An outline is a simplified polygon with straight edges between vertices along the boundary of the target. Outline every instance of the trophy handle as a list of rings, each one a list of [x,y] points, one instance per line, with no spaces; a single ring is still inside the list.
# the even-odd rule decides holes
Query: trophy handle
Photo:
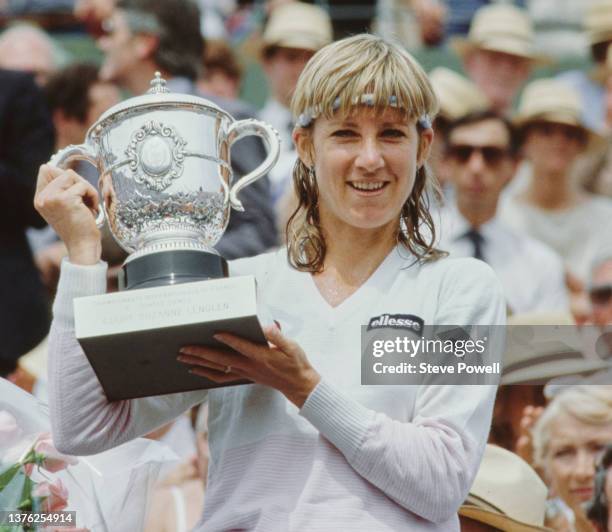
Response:
[[[60,150],[54,154],[49,162],[50,165],[66,170],[73,161],[84,160],[98,168],[98,166],[95,155],[91,153],[89,146],[86,144],[82,144],[78,145],[70,145]],[[104,210],[100,204],[98,209],[98,213],[96,217],[96,224],[98,228],[102,228],[105,220]]]
[[[280,149],[280,140],[277,131],[271,126],[263,122],[252,119],[247,119],[234,122],[229,127],[226,134],[226,138],[230,147],[238,140],[247,136],[254,135],[262,138],[267,151],[267,155],[264,161],[255,169],[238,180],[232,187],[229,193],[229,198],[231,206],[238,211],[244,211],[244,208],[237,196],[241,189],[247,186],[266,174],[276,163],[279,157]]]

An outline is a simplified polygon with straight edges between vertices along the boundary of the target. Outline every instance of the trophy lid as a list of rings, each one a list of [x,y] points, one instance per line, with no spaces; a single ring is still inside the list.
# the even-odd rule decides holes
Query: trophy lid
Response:
[[[102,114],[95,124],[90,128],[90,132],[102,128],[118,119],[126,113],[139,112],[151,107],[156,109],[167,106],[171,109],[186,106],[190,108],[196,107],[203,111],[208,111],[214,114],[221,114],[232,119],[230,114],[211,101],[195,95],[174,93],[169,90],[166,80],[162,77],[160,72],[156,72],[154,77],[150,83],[151,87],[145,94],[130,98],[115,105]]]

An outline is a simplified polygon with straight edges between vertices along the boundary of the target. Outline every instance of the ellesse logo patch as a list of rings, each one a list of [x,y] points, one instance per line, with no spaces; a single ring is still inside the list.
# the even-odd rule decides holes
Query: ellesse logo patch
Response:
[[[424,320],[418,316],[407,314],[382,314],[382,315],[371,318],[368,324],[367,330],[370,330],[380,328],[385,328],[406,329],[421,334],[423,330]]]

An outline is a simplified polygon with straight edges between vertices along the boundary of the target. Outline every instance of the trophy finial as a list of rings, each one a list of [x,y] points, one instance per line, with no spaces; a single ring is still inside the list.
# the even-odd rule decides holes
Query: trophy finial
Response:
[[[166,85],[166,80],[162,77],[160,72],[156,70],[154,79],[150,81],[151,88],[146,93],[150,94],[169,93],[170,91]]]

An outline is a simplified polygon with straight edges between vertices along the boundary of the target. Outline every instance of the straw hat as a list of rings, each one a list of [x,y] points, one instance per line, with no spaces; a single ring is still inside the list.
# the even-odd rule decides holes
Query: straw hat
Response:
[[[612,39],[612,0],[594,0],[587,9],[584,20],[584,26],[589,43],[592,45],[607,41]]]
[[[458,514],[504,531],[513,532],[529,532],[550,530],[543,527],[546,507],[547,487],[531,467],[517,455],[495,445],[487,445],[481,465],[465,504],[460,507]]]
[[[440,103],[440,115],[450,120],[456,120],[464,116],[473,112],[485,110],[490,107],[488,100],[479,88],[472,82],[463,76],[452,70],[445,67],[437,67],[429,73],[429,78]]]
[[[556,79],[538,79],[527,85],[521,97],[517,114],[514,121],[520,127],[532,122],[538,122],[542,121],[563,124],[578,127],[586,131],[590,138],[590,148],[594,148],[604,142],[604,138],[585,124],[582,117],[583,109],[581,99],[577,92],[560,80]]]
[[[535,53],[535,39],[531,20],[525,11],[512,5],[506,4],[495,4],[481,7],[473,17],[467,39],[462,38],[456,39],[451,43],[456,52],[462,57],[473,49],[481,49],[509,54],[532,60],[539,63],[548,62],[547,59]]]
[[[293,48],[315,51],[330,43],[333,39],[331,19],[325,10],[317,6],[300,2],[290,2],[279,6],[272,11],[262,38],[264,49],[274,46]]]
[[[587,375],[603,370],[612,368],[611,364],[593,356],[586,356],[584,352],[589,339],[583,337],[569,314],[555,313],[525,313],[508,317],[508,333],[506,339],[506,348],[503,357],[502,385],[520,384],[544,384],[557,377]]]

